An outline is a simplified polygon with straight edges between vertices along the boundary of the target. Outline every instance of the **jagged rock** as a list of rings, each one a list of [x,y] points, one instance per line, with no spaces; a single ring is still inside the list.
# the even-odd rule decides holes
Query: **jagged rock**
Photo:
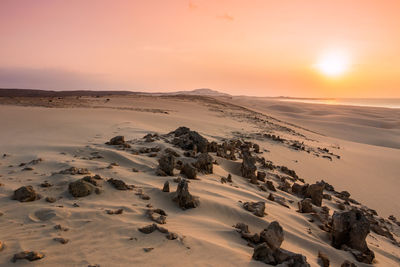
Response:
[[[345,260],[341,265],[341,267],[357,267],[357,265],[352,262],[351,262],[347,260]]]
[[[330,261],[327,255],[324,253],[320,251],[318,253],[319,262],[320,260],[320,265],[323,267],[329,267],[330,265]]]
[[[159,169],[163,171],[165,173],[170,176],[174,176],[173,172],[175,165],[175,158],[173,155],[169,154],[163,154],[159,160]]]
[[[185,175],[188,179],[196,179],[197,175],[197,169],[190,163],[185,163],[182,168],[181,170],[181,174]]]
[[[124,145],[125,143],[125,141],[124,136],[116,136],[112,138],[111,138],[109,142],[108,142],[105,144],[112,145]]]
[[[148,225],[140,228],[138,230],[143,233],[145,234],[149,234],[155,231],[156,229],[157,231],[157,225],[153,223],[153,224]]]
[[[251,154],[248,150],[244,149],[242,151],[242,155],[243,159],[241,167],[241,173],[243,177],[252,179],[256,177],[255,173],[257,169],[256,164],[255,166],[256,160],[255,158],[251,156]]]
[[[81,179],[82,180],[91,184],[95,186],[99,186],[99,184],[98,180],[102,179],[101,178],[100,176],[96,176],[96,178],[91,176],[86,176]]]
[[[257,180],[262,181],[264,182],[266,177],[266,173],[264,172],[258,171],[257,174]]]
[[[323,194],[323,199],[330,200],[332,200],[332,196],[329,194]]]
[[[270,248],[274,250],[280,248],[281,245],[284,239],[283,229],[277,221],[274,221],[269,224],[267,228],[263,230],[260,234],[260,238],[261,242],[266,242]]]
[[[124,181],[117,179],[115,179],[111,178],[107,180],[108,183],[112,185],[115,189],[122,190],[132,190],[133,186],[131,185],[127,185]]]
[[[348,200],[350,197],[351,196],[349,192],[347,191],[343,191],[341,192],[336,192],[335,196],[343,200]]]
[[[305,196],[307,198],[311,198],[313,204],[320,207],[322,203],[323,195],[324,184],[320,183],[309,185],[306,191]]]
[[[168,232],[168,234],[166,236],[167,239],[170,240],[174,240],[178,238],[178,235],[177,234],[172,232]]]
[[[250,233],[249,230],[249,228],[247,224],[241,223],[236,223],[236,225],[234,227],[239,230],[240,233]]]
[[[152,220],[158,223],[159,224],[165,224],[166,222],[166,217],[167,215],[163,210],[159,209],[154,209],[152,210],[148,210],[148,214],[151,220]]]
[[[228,174],[227,179],[226,177],[227,182],[232,183],[232,181],[233,183],[231,174]]]
[[[335,212],[332,217],[332,231],[331,236],[332,242],[332,246],[338,249],[343,248],[341,247],[346,246],[350,248],[352,253],[358,261],[371,264],[375,256],[373,252],[368,247],[366,242],[366,238],[370,230],[370,224],[367,218],[358,210],[350,210],[350,211],[339,213]]]
[[[67,231],[70,229],[59,224],[58,224],[54,226],[54,229],[62,231]]]
[[[62,174],[66,174],[75,175],[79,174],[82,175],[86,174],[90,174],[90,173],[87,168],[82,168],[70,167],[70,168],[63,170],[58,173]]]
[[[279,167],[281,172],[286,174],[292,177],[293,178],[295,179],[293,180],[298,180],[299,178],[296,173],[295,171],[290,169],[285,166],[281,166]]]
[[[23,186],[14,191],[13,197],[12,198],[21,202],[27,202],[34,201],[40,199],[40,197],[35,191],[32,186],[28,185],[29,186]]]
[[[39,260],[45,257],[45,255],[44,254],[40,252],[30,251],[23,251],[16,254],[15,253],[13,257],[11,260],[12,262],[16,262],[18,260],[25,259],[31,261]]]
[[[241,232],[241,237],[246,240],[254,244],[256,244],[260,243],[260,235],[257,233],[253,234],[249,233]]]
[[[259,145],[254,143],[253,146],[254,152],[256,153],[260,153],[260,146]]]
[[[106,213],[110,215],[122,214],[123,213],[123,209],[121,207],[120,209],[112,210],[106,210]]]
[[[194,196],[189,193],[188,182],[186,179],[182,179],[179,183],[176,191],[173,198],[173,201],[177,202],[179,206],[180,207],[184,210],[186,209],[195,208],[200,204],[199,199],[198,197]]]
[[[170,154],[174,156],[175,157],[180,157],[181,155],[177,152],[174,150],[170,148],[166,148],[164,151],[165,154]]]
[[[195,163],[195,167],[201,172],[208,174],[212,174],[213,172],[213,160],[212,156],[207,153],[201,153],[198,157],[196,162]]]
[[[46,181],[45,181],[39,185],[44,188],[46,188],[54,186],[50,183]]]
[[[261,201],[259,202],[245,202],[243,205],[244,209],[245,209],[251,212],[255,215],[259,217],[263,217],[264,216],[265,208],[265,202],[261,202]]]
[[[169,180],[168,182],[167,180],[164,184],[162,191],[165,192],[170,192]]]
[[[271,201],[275,201],[275,198],[273,194],[271,192],[267,198],[267,199]]]
[[[276,192],[276,189],[272,181],[267,181],[266,184],[267,189],[272,191]]]
[[[89,183],[83,180],[77,180],[75,181],[70,183],[68,189],[70,194],[75,197],[84,197],[89,195],[95,191],[96,187]]]
[[[306,193],[307,189],[309,185],[308,184],[302,185],[301,185],[297,183],[293,183],[292,187],[291,188],[292,193],[301,197],[303,197]]]
[[[278,190],[279,189],[285,192],[289,192],[291,188],[291,186],[289,182],[285,179],[283,179],[282,183],[278,186]]]
[[[195,131],[191,131],[189,128],[185,127],[179,127],[174,131],[170,133],[174,135],[175,139],[171,142],[177,146],[184,150],[193,150],[196,152],[200,152],[202,153],[207,152],[209,143],[208,140]]]
[[[302,213],[309,213],[313,212],[312,203],[311,199],[309,198],[305,198],[307,199],[304,199],[298,202],[299,211]]]

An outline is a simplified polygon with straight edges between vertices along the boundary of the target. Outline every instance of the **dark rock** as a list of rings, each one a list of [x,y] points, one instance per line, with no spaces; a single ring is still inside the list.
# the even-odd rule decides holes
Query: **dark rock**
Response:
[[[153,223],[153,224],[148,225],[140,228],[138,230],[143,233],[145,234],[149,234],[155,231],[156,229],[157,231],[157,225]]]
[[[323,267],[329,267],[330,265],[330,261],[327,255],[324,253],[320,251],[318,253],[319,262],[320,260],[320,265]]]
[[[261,243],[254,248],[253,259],[259,261],[261,261],[267,264],[274,265],[293,267],[307,267],[311,266],[307,263],[307,260],[305,256],[288,251],[280,248],[275,250],[269,247],[267,243]]]
[[[233,183],[231,174],[228,174],[227,179],[226,177],[227,182],[232,183],[232,181]]]
[[[153,250],[155,248],[149,247],[148,248],[144,248],[142,249],[146,252],[149,252]]]
[[[182,174],[188,178],[189,179],[196,179],[197,175],[197,169],[190,163],[185,163],[182,168],[181,170],[181,174]]]
[[[40,184],[40,186],[46,188],[54,186],[50,183],[46,181],[44,181],[44,182]]]
[[[312,203],[311,199],[309,198],[305,198],[307,199],[304,199],[298,202],[299,212],[304,213],[309,213],[313,212]]]
[[[207,174],[212,174],[213,172],[213,160],[212,156],[207,153],[202,153],[198,156],[197,160],[194,165],[199,171],[204,173]]]
[[[341,265],[341,267],[357,267],[357,265],[352,262],[351,262],[347,260],[345,260]]]
[[[34,201],[40,199],[40,197],[35,191],[32,186],[28,185],[30,186],[23,186],[14,191],[13,197],[12,198],[21,202],[27,202]]]
[[[69,239],[67,239],[60,237],[56,237],[54,238],[53,239],[53,240],[62,244],[67,244],[69,241]]]
[[[245,202],[243,205],[244,209],[245,209],[251,212],[255,215],[259,217],[263,217],[264,216],[265,208],[265,202],[261,202],[261,201],[259,202]]]
[[[167,180],[164,184],[162,191],[165,192],[170,192],[170,188],[169,183]]]
[[[106,213],[110,215],[122,214],[123,213],[123,209],[121,207],[120,209],[114,210],[106,210]]]
[[[173,176],[173,170],[175,166],[175,158],[173,155],[169,154],[163,154],[159,160],[159,169],[163,171],[165,173],[170,176]]]
[[[184,150],[194,150],[195,152],[199,152],[203,153],[207,152],[209,143],[208,140],[195,131],[191,131],[189,128],[185,127],[179,127],[174,131],[170,133],[174,135],[175,139],[171,142],[177,146]]]
[[[257,169],[256,164],[255,166],[256,160],[255,158],[251,156],[251,153],[247,150],[243,149],[242,152],[243,161],[241,167],[241,173],[243,177],[251,179],[256,177],[255,173]]]
[[[234,227],[239,230],[240,233],[250,233],[249,230],[249,228],[247,224],[241,223],[237,223]]]
[[[170,148],[166,148],[164,151],[165,154],[170,154],[174,156],[175,157],[180,157],[181,155],[177,152],[174,150]]]
[[[56,198],[52,197],[46,197],[45,200],[50,203],[52,203],[56,202]]]
[[[260,146],[259,145],[254,143],[253,146],[254,152],[256,153],[260,153]]]
[[[63,174],[77,175],[80,174],[78,175],[90,174],[90,173],[87,168],[81,168],[71,167],[69,168],[61,171],[58,173]]]
[[[311,198],[313,204],[320,207],[322,203],[324,184],[320,183],[309,185],[306,191],[305,196],[307,198]]]
[[[108,183],[112,185],[115,189],[122,190],[132,190],[133,186],[131,185],[127,185],[124,181],[117,179],[115,179],[111,178],[107,180]]]
[[[309,185],[308,184],[302,185],[301,185],[297,183],[293,183],[292,187],[291,188],[292,193],[298,196],[303,197],[306,193],[307,189]]]
[[[281,245],[284,239],[283,229],[277,221],[274,221],[269,224],[269,226],[260,233],[260,238],[261,242],[266,242],[270,248],[274,250],[280,248]]]
[[[375,256],[373,252],[368,247],[366,242],[366,238],[370,231],[370,224],[368,220],[360,211],[356,210],[350,210],[350,211],[339,213],[335,212],[332,217],[332,231],[331,236],[332,242],[332,246],[338,249],[342,248],[344,245],[354,250],[352,253],[358,261],[371,264]],[[355,252],[358,251],[359,253]]]
[[[125,143],[124,136],[116,136],[112,138],[111,138],[109,142],[108,142],[105,144],[112,145],[124,145]]]
[[[264,172],[258,171],[257,174],[257,180],[264,182],[266,177],[266,173]]]
[[[323,199],[330,200],[332,200],[332,196],[329,194],[323,194]]]
[[[177,234],[172,232],[168,232],[168,234],[166,236],[167,239],[170,240],[174,240],[178,238],[178,235]]]
[[[11,260],[12,262],[16,262],[18,260],[25,259],[31,261],[39,260],[45,257],[45,255],[44,254],[40,252],[30,251],[23,251],[16,254],[15,253],[13,257]]]
[[[75,181],[70,183],[68,189],[70,194],[75,197],[84,197],[89,195],[95,191],[95,186],[83,180],[77,180]]]
[[[276,189],[272,181],[267,181],[266,184],[267,189],[268,189],[275,192],[276,190]]]
[[[184,210],[186,209],[195,208],[200,204],[199,199],[198,197],[194,196],[189,193],[188,185],[188,181],[186,179],[182,179],[179,183],[176,191],[174,194],[173,201],[177,202],[179,206],[180,207]]]

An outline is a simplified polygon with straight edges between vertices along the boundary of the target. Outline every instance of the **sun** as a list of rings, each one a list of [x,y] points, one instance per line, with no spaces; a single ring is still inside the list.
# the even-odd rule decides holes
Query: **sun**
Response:
[[[336,77],[344,75],[349,69],[349,64],[350,60],[348,54],[343,51],[333,50],[332,51],[328,51],[322,54],[315,65],[315,68],[324,75],[330,77]]]

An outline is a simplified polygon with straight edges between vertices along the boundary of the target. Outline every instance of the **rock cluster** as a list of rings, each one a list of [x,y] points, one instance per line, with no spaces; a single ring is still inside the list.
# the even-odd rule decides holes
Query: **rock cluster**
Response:
[[[192,208],[196,208],[200,203],[198,197],[194,196],[189,193],[188,182],[186,179],[182,179],[178,184],[176,192],[174,193],[173,200],[174,201],[178,204],[180,208],[184,210]]]
[[[169,133],[169,135],[173,135],[174,139],[172,141],[173,144],[179,147],[184,150],[192,150],[196,152],[199,152],[204,153],[208,151],[208,147],[209,143],[208,140],[195,131],[191,131],[189,128],[185,127],[179,127],[174,131]]]

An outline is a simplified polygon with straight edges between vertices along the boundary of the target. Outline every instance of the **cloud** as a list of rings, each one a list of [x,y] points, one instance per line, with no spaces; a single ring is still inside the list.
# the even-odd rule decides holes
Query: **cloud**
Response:
[[[223,15],[218,15],[217,18],[229,21],[234,21],[235,18],[232,16],[226,13]]]

